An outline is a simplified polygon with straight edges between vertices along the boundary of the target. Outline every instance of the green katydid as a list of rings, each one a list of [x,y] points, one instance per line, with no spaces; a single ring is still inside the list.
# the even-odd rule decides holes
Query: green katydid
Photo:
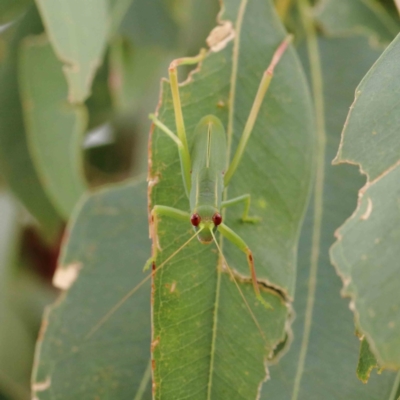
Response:
[[[155,205],[152,211],[152,217],[166,216],[185,221],[190,221],[201,243],[208,244],[215,240],[215,234],[217,230],[226,238],[246,254],[248,262],[254,290],[258,299],[266,305],[259,291],[252,252],[244,240],[231,229],[223,223],[220,209],[244,202],[243,222],[257,222],[257,218],[248,216],[250,205],[251,195],[247,194],[222,202],[223,191],[227,187],[239,164],[257,117],[261,105],[272,78],[274,70],[289,44],[292,36],[288,36],[280,45],[274,54],[271,63],[264,73],[262,78],[236,152],[231,162],[227,168],[227,150],[226,133],[221,121],[215,115],[208,115],[201,118],[194,131],[192,147],[189,152],[180,98],[177,75],[177,69],[178,65],[198,63],[203,57],[203,53],[196,57],[179,59],[172,62],[169,69],[169,76],[174,108],[177,136],[152,113],[150,117],[155,125],[172,139],[177,145],[179,153],[184,187],[190,203],[190,213],[185,212],[171,207],[160,205]]]
[[[153,272],[135,287],[110,310],[92,329],[85,337],[88,338],[130,297],[157,271],[163,267],[196,236],[202,244],[208,244],[214,241],[222,257],[224,258],[215,236],[217,230],[226,238],[246,254],[248,262],[253,286],[257,299],[269,309],[270,305],[261,296],[257,281],[253,257],[251,250],[242,238],[222,222],[222,209],[243,202],[244,206],[242,221],[246,223],[256,223],[258,218],[249,216],[251,194],[246,194],[226,201],[222,201],[223,191],[228,185],[239,164],[257,118],[258,113],[273,76],[274,69],[280,60],[292,39],[289,34],[279,46],[273,56],[270,64],[264,73],[262,78],[235,154],[231,162],[227,168],[227,144],[225,130],[222,123],[216,116],[211,115],[203,116],[196,127],[190,152],[187,140],[180,98],[177,74],[177,66],[182,65],[195,64],[202,60],[205,54],[203,51],[196,57],[176,59],[170,64],[169,75],[176,123],[177,135],[159,120],[155,115],[151,113],[150,118],[157,127],[166,134],[176,143],[179,154],[184,188],[190,203],[191,213],[167,206],[155,205],[151,212],[153,228],[153,233],[156,231],[157,217],[164,216],[192,223],[195,234],[167,258],[163,263],[156,267],[153,263],[155,256],[151,257],[146,264],[145,269],[153,264]],[[259,326],[230,269],[227,264],[228,271],[232,277],[255,323]]]

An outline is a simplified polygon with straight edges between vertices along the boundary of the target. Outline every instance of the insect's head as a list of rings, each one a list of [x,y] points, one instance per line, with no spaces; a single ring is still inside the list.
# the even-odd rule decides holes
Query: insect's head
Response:
[[[199,241],[205,244],[209,243],[213,241],[213,237],[211,232],[216,232],[217,228],[222,222],[222,216],[217,210],[213,209],[208,209],[209,208],[202,210],[200,208],[194,212],[191,216],[191,222],[196,232],[200,230],[198,237]]]

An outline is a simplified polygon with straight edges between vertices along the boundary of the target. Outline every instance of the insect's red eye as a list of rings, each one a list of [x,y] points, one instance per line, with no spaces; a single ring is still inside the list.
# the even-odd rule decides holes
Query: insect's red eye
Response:
[[[192,214],[191,219],[191,224],[196,227],[200,224],[201,220],[201,218],[197,213],[193,213],[195,214]]]
[[[214,225],[217,226],[221,224],[222,222],[222,217],[219,213],[215,213],[212,218]]]

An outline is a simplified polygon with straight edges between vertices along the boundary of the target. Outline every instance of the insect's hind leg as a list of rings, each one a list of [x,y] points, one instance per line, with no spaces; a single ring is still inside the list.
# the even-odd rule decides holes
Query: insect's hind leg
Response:
[[[159,205],[155,205],[151,212],[151,223],[150,234],[152,238],[154,245],[153,255],[147,261],[143,269],[144,271],[150,268],[157,255],[157,250],[160,250],[160,246],[159,246],[156,234],[157,231],[158,217],[165,216],[173,218],[177,220],[186,221],[190,221],[190,214],[188,213],[172,207]]]
[[[253,286],[257,299],[267,308],[272,309],[271,305],[265,301],[261,295],[258,285],[253,256],[251,251],[247,245],[242,238],[231,229],[222,222],[218,227],[218,231],[226,238],[239,248],[239,249],[245,253],[247,258],[251,277]]]
[[[240,196],[222,202],[221,207],[224,208],[235,205],[239,203],[244,203],[244,209],[243,214],[241,219],[243,222],[256,223],[260,221],[260,218],[255,216],[250,216],[248,215],[250,207],[251,200],[251,196],[250,194],[247,194]]]

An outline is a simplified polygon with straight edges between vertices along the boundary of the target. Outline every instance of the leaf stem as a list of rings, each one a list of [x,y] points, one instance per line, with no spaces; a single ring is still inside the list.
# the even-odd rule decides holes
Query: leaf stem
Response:
[[[318,263],[320,254],[321,234],[323,211],[323,196],[324,174],[326,137],[325,127],[322,70],[320,60],[317,36],[316,30],[312,18],[312,10],[309,0],[299,0],[298,4],[301,18],[306,34],[308,53],[310,63],[312,87],[315,110],[315,116],[317,136],[317,140],[316,173],[314,191],[314,208],[313,223],[312,244],[310,262],[310,268],[308,284],[308,291],[304,325],[301,347],[292,396],[292,400],[297,400],[299,394],[301,381],[304,370],[305,361],[307,353],[311,329],[317,281]]]

